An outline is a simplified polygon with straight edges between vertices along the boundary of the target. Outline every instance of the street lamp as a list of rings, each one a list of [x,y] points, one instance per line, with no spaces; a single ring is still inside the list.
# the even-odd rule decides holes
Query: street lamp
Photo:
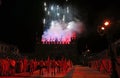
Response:
[[[110,53],[110,58],[112,67],[111,70],[111,78],[118,78],[118,76],[116,68],[116,62],[115,64],[116,60],[114,53],[112,49],[112,45],[111,38],[112,37],[111,33],[112,35],[111,30],[111,26],[110,28],[111,24],[110,26],[110,21],[105,21],[103,25],[104,26],[99,26],[98,29],[99,34],[102,36],[106,34],[109,45]]]
[[[104,32],[105,28],[106,27],[101,27],[101,31],[102,29]]]
[[[105,21],[104,24],[104,26],[109,26],[110,25],[110,21]]]
[[[90,53],[90,49],[86,49],[83,53],[83,65],[88,65],[88,57]]]
[[[98,26],[97,32],[102,36],[105,34],[106,28],[103,26]]]

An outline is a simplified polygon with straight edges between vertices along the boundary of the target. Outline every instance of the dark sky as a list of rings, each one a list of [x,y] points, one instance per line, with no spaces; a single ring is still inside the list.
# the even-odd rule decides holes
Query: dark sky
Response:
[[[42,4],[43,0],[1,0],[2,2],[1,6],[0,7],[0,41],[3,41],[7,43],[18,45],[21,51],[26,52],[34,52],[35,42],[35,35],[37,30],[41,35],[42,33],[42,23],[41,21],[43,17]],[[104,19],[109,19],[113,21],[113,25],[116,26],[116,22],[120,20],[120,7],[119,2],[118,2],[114,0],[113,1],[107,0],[92,0],[94,1],[88,0],[69,0],[70,4],[74,6],[78,9],[82,16],[82,18],[85,22],[87,30],[87,36],[83,38],[80,38],[80,39],[78,43],[82,44],[79,46],[85,45],[87,44],[90,49],[95,52],[98,51],[100,51],[106,48],[107,46],[106,38],[104,37],[100,37],[97,32],[97,26],[102,24]],[[113,39],[114,41],[119,38],[120,38],[119,34],[120,34],[119,30],[117,30],[115,29],[114,39]],[[57,0],[62,2],[59,3],[64,3],[63,0]],[[50,0],[53,1],[58,1],[56,0]],[[116,29],[120,29],[119,27]]]

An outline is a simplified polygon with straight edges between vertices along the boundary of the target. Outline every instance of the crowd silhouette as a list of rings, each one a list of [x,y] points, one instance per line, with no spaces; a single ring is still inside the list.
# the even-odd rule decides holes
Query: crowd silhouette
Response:
[[[17,73],[20,73],[29,72],[29,74],[33,74],[34,71],[39,71],[39,75],[44,75],[45,73],[53,75],[53,76],[57,74],[58,73],[62,73],[60,72],[64,73],[67,72],[71,67],[72,69],[73,64],[71,60],[67,60],[66,58],[62,58],[58,60],[54,59],[50,59],[50,57],[49,57],[45,60],[32,59],[28,59],[25,57],[23,58],[16,59],[8,58],[0,58],[0,76],[8,76],[12,75],[11,76]]]

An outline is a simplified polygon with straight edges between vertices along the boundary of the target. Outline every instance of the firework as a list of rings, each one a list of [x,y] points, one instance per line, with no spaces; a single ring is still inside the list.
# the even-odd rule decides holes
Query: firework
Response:
[[[82,32],[83,28],[83,23],[79,21],[78,20],[80,19],[75,20],[74,18],[75,18],[73,14],[73,10],[74,11],[69,5],[65,5],[61,6],[63,5],[53,4],[47,4],[45,1],[43,5],[44,5],[45,18],[44,16],[43,23],[45,28],[43,33],[42,38],[41,40],[43,44],[51,44],[49,43],[54,44],[70,44],[73,39],[75,40],[77,36],[75,36],[79,33],[80,34]],[[65,1],[68,2],[68,0]]]

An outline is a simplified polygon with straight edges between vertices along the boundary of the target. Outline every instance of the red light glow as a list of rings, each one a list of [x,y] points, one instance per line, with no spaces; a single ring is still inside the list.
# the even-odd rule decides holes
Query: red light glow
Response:
[[[111,23],[109,21],[105,21],[104,24],[106,26],[107,26]]]

